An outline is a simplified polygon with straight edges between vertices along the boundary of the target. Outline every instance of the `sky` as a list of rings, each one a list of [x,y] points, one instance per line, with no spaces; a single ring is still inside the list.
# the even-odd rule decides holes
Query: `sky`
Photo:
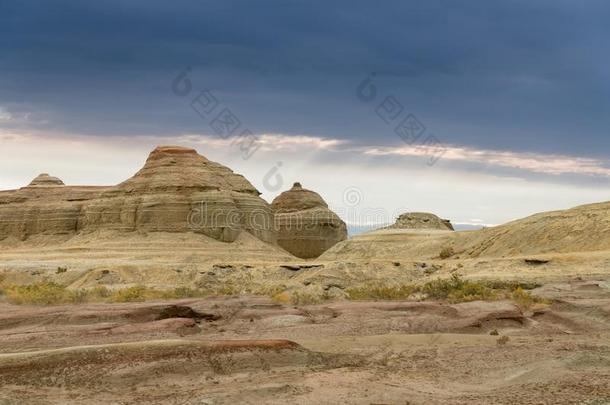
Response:
[[[68,184],[116,184],[134,174],[155,145],[172,144],[195,147],[200,153],[246,176],[269,201],[296,181],[318,192],[349,223],[392,222],[400,212],[427,211],[463,224],[499,224],[541,211],[568,208],[580,204],[610,200],[610,113],[610,3],[603,1],[530,0],[496,1],[306,1],[290,0],[156,1],[0,1],[0,190],[22,187],[41,171],[60,177]]]

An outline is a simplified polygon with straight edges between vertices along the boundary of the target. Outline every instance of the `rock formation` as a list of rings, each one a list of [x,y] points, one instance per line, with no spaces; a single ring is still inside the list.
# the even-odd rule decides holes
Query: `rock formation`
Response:
[[[46,173],[42,173],[32,180],[29,185],[30,187],[39,186],[62,186],[65,184],[59,178],[51,176],[50,175]]]
[[[441,250],[446,246],[452,246],[463,233],[453,232],[453,228],[449,220],[442,219],[432,213],[412,212],[401,214],[393,225],[357,235],[335,246],[324,253],[320,259],[322,261],[332,261],[349,262],[378,260],[385,261],[406,261],[416,259],[430,259],[438,257]]]
[[[396,221],[395,224],[388,227],[390,229],[427,229],[450,230],[455,230],[448,219],[442,219],[435,215],[430,213],[416,212],[412,212],[410,213],[404,213],[399,216]]]
[[[191,232],[200,233],[224,242],[233,242],[243,230],[266,242],[275,244],[277,235],[273,227],[273,213],[268,203],[259,197],[259,193],[243,176],[233,173],[229,168],[208,160],[193,149],[171,146],[157,147],[149,156],[143,168],[131,178],[117,186],[99,187],[66,186],[58,179],[45,174],[40,175],[26,187],[16,190],[0,192],[0,240],[9,239],[26,240],[34,236],[46,237],[45,242],[61,241],[77,234],[84,234],[102,230],[121,233],[174,232]]]
[[[315,192],[302,188],[301,183],[295,183],[291,189],[281,194],[273,200],[272,204],[275,214],[275,221],[278,234],[278,244],[286,250],[296,256],[302,258],[315,258],[337,243],[347,238],[347,229],[345,223],[333,212],[329,208],[325,201]]]

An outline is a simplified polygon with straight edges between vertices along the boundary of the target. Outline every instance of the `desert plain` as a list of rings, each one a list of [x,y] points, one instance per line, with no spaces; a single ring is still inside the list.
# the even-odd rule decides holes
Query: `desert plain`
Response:
[[[347,238],[346,226],[317,193],[297,184],[269,204],[245,178],[187,148],[168,146],[154,149],[141,171],[119,185],[104,187],[69,186],[51,175],[42,175],[20,190],[0,191],[0,404],[93,404],[97,403],[206,404],[340,404],[480,404],[610,404],[610,201],[559,211],[541,213],[502,225],[471,231],[453,231],[450,222],[429,213],[404,213],[394,225]]]

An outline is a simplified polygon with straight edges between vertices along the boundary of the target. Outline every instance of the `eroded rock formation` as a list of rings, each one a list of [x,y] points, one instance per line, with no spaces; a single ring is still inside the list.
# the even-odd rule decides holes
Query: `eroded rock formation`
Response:
[[[50,175],[46,173],[42,173],[32,180],[29,185],[30,187],[39,186],[62,186],[64,185],[63,181],[56,177],[50,176]]]
[[[404,213],[399,216],[396,221],[395,224],[388,227],[390,229],[427,229],[450,230],[455,230],[448,219],[442,219],[435,215],[430,213],[416,212],[412,212],[410,213]]]
[[[315,192],[302,188],[301,183],[294,183],[292,188],[276,197],[272,203],[276,216],[275,221],[278,233],[278,244],[286,250],[296,256],[302,258],[315,258],[337,243],[347,238],[347,229],[345,223],[333,212],[329,208],[325,201]]]
[[[172,232],[192,232],[201,233],[220,241],[233,242],[243,230],[266,242],[276,243],[276,233],[273,227],[273,212],[268,203],[259,197],[259,193],[243,176],[236,174],[226,167],[205,158],[192,149],[173,146],[157,147],[151,154],[142,169],[131,178],[117,186],[99,187],[65,186],[62,181],[46,174],[40,175],[27,186],[18,190],[0,192],[0,240],[9,239],[26,240],[33,236],[48,236],[51,243],[54,236],[61,236],[65,239],[73,235],[103,230],[123,233]]]

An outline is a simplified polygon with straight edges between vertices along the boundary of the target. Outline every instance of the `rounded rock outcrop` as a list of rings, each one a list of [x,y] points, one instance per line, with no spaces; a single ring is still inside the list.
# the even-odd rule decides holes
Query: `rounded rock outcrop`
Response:
[[[50,175],[46,173],[42,173],[32,180],[28,186],[28,187],[41,186],[65,186],[62,180],[56,177]]]
[[[297,181],[290,190],[284,192],[274,199],[271,205],[275,213],[275,223],[278,234],[278,244],[287,251],[301,259],[316,258],[335,244],[347,238],[347,228],[345,223],[333,212],[329,208],[320,195],[310,190],[305,189]]]
[[[453,231],[454,229],[449,220],[441,218],[431,213],[416,212],[402,213],[397,219],[394,225],[389,226],[388,229],[426,229],[449,230]]]

